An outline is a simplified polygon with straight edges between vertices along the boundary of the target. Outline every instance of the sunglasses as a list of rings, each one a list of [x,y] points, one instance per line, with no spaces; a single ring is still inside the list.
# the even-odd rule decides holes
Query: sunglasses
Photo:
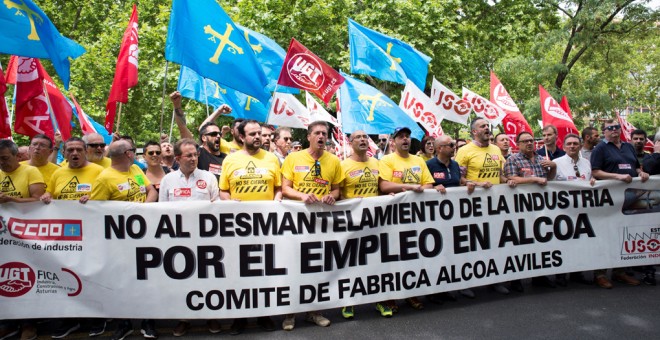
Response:
[[[86,145],[89,147],[94,148],[105,148],[106,144],[104,143],[91,143]]]
[[[147,154],[151,156],[155,156],[153,155],[159,156],[161,155],[161,151],[148,151]]]
[[[451,143],[447,144],[439,144],[439,146],[451,146],[449,147],[454,148],[456,144],[454,143]]]
[[[290,141],[293,139],[290,137],[282,137],[282,139],[286,142]]]
[[[215,132],[211,132],[204,134],[207,136],[216,137],[220,136],[221,133],[217,131],[213,131]]]
[[[381,142],[387,142],[387,138],[382,138],[378,140]]]
[[[124,152],[132,151],[131,152],[135,153],[137,149],[135,148],[131,148],[133,149],[128,149]]]
[[[574,163],[573,168],[575,172],[576,177],[581,177],[581,175],[578,168],[577,164],[575,164]]]
[[[535,140],[531,139],[527,139],[529,140],[522,140],[518,141],[519,144],[524,143],[531,143]]]
[[[320,162],[317,160],[314,165],[314,172],[315,176],[320,176],[321,174]]]
[[[612,126],[608,126],[604,128],[604,130],[613,131],[621,129],[621,125],[610,125]]]

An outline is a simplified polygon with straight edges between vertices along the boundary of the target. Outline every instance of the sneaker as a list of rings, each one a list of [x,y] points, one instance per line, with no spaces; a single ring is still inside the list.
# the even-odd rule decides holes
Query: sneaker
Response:
[[[272,319],[268,316],[263,316],[265,317],[261,317],[257,318],[257,325],[263,329],[264,331],[268,331],[268,332],[276,330],[275,324],[274,323]]]
[[[595,284],[600,287],[606,289],[612,289],[613,287],[611,283],[608,278],[604,275],[600,275],[595,278]]]
[[[81,324],[76,321],[72,320],[64,320],[61,324],[54,332],[51,337],[54,339],[59,339],[64,338],[70,334],[71,333],[79,329]]]
[[[612,276],[614,280],[629,285],[634,286],[638,286],[640,283],[640,281],[633,277],[626,274],[616,274]]]
[[[409,297],[411,298],[406,298],[405,300],[413,309],[420,310],[424,309],[424,306],[422,302],[416,297]]]
[[[393,311],[384,303],[379,303],[381,302],[377,303],[375,307],[382,317],[392,317],[393,315]]]
[[[133,333],[132,323],[128,320],[120,320],[119,323],[118,328],[114,331],[112,335],[111,340],[122,340],[129,335]]]
[[[330,325],[330,320],[329,320],[323,316],[318,312],[308,312],[306,315],[306,321],[309,322],[314,323],[318,326],[322,327],[326,327]]]
[[[352,319],[354,316],[354,307],[352,306],[345,306],[347,307],[343,307],[341,312],[344,319]]]
[[[93,337],[101,335],[105,332],[106,324],[106,320],[104,319],[93,319],[91,323],[90,328],[88,335],[89,337]]]
[[[189,322],[185,321],[180,321],[177,325],[173,330],[173,336],[178,337],[185,335],[189,329],[190,329],[191,325]]]
[[[37,330],[35,326],[31,324],[27,324],[22,326],[21,336],[21,340],[33,340],[37,339]]]
[[[207,322],[208,329],[210,333],[215,334],[220,333],[222,330],[220,323],[216,320],[213,319],[209,320]]]
[[[395,300],[388,300],[384,302],[384,305],[388,307],[392,312],[393,313],[398,313],[399,308],[398,307]]]
[[[17,328],[12,325],[6,325],[0,329],[0,340],[4,340],[14,336],[18,334],[18,328]]]
[[[295,315],[287,315],[283,321],[282,325],[282,329],[286,331],[290,331],[294,329],[295,325]]]
[[[145,339],[157,339],[159,335],[155,328],[155,321],[150,319],[148,320],[143,320],[141,324],[141,333]]]

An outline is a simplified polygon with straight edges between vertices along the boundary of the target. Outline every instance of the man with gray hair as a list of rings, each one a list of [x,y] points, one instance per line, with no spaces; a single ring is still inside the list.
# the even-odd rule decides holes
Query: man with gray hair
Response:
[[[287,127],[279,127],[272,133],[272,141],[274,145],[273,153],[277,156],[281,165],[284,161],[284,160],[290,151],[292,147],[292,138],[291,129]]]
[[[107,157],[105,157],[105,152],[106,144],[103,136],[97,133],[93,133],[83,136],[82,139],[86,145],[86,156],[88,161],[106,168],[110,167],[112,161]],[[66,163],[63,162],[62,167],[66,167]]]

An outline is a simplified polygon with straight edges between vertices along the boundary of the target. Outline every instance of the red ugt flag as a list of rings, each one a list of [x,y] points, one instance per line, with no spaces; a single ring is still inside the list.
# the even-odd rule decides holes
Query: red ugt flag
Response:
[[[504,110],[506,114],[501,123],[505,132],[509,138],[510,144],[514,149],[518,149],[517,145],[515,141],[518,134],[525,131],[532,134],[532,130],[528,123],[513,100],[492,70],[490,76],[490,101],[494,103]]]
[[[327,105],[333,95],[344,81],[343,77],[321,59],[293,38],[292,38],[279,76],[278,83],[280,85],[302,89],[313,93],[322,100]]]
[[[138,81],[138,11],[134,3],[132,14],[127,29],[125,30],[117,61],[115,74],[107,104],[106,105],[106,114],[105,127],[109,133],[112,133],[117,107],[117,102],[127,103],[128,99],[128,89],[137,85]]]
[[[32,137],[37,134],[44,134],[54,139],[54,132],[50,117],[48,105],[44,90],[44,71],[38,59],[13,56],[16,67],[16,104],[14,130],[17,133]]]
[[[4,96],[7,88],[5,76],[1,64],[0,67],[0,139],[11,138],[11,133],[8,108]]]
[[[557,146],[561,148],[563,144],[563,140],[566,135],[570,133],[580,135],[574,124],[572,119],[569,115],[543,87],[539,85],[542,119],[544,127],[551,124],[555,126],[558,132],[557,137]]]

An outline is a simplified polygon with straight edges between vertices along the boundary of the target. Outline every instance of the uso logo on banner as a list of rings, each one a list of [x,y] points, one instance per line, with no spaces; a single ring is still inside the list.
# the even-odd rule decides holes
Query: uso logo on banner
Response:
[[[35,284],[36,278],[34,270],[26,264],[18,262],[11,262],[0,265],[0,296],[7,297],[18,297],[23,295],[30,291]]]

